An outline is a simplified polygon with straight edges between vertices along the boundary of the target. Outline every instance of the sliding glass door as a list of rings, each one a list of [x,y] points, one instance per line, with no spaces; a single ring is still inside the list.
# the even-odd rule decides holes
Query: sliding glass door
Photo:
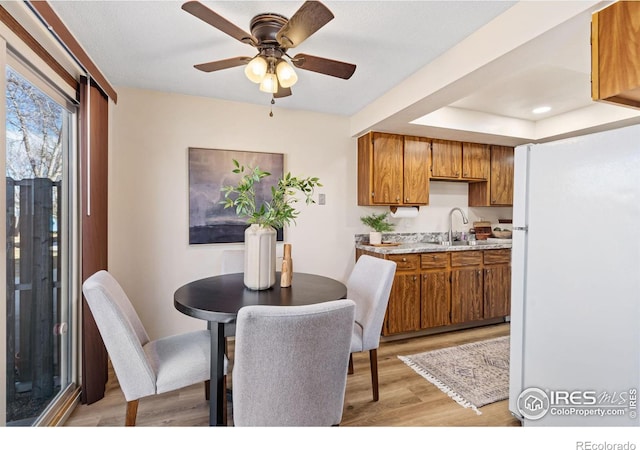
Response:
[[[73,346],[75,315],[72,298],[74,294],[72,271],[74,248],[73,180],[75,120],[75,106],[33,70],[15,58],[9,58],[5,68],[6,156],[6,425],[11,426],[34,425],[41,421],[74,383]]]

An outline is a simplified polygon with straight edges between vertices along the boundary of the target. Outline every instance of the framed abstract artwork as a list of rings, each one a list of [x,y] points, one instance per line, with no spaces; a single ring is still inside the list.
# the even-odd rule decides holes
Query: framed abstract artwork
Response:
[[[257,167],[272,174],[256,185],[258,203],[271,200],[271,188],[284,173],[284,154],[198,148],[189,147],[188,152],[189,184],[189,244],[233,243],[244,242],[244,232],[248,225],[246,219],[237,216],[234,208],[223,208],[224,194],[220,189],[226,185],[236,185],[242,176],[232,172],[234,168],[233,159],[237,160],[242,166]],[[283,241],[283,230],[277,230],[277,240]]]

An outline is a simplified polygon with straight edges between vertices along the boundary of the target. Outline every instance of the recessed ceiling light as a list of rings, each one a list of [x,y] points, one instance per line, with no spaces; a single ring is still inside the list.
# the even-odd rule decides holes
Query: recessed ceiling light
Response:
[[[531,111],[535,114],[540,114],[545,113],[551,110],[551,107],[549,106],[542,106],[540,107],[535,108]]]

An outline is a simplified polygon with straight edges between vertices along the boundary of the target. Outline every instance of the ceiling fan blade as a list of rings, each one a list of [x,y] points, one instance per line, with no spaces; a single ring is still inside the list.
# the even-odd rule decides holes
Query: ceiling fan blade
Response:
[[[273,95],[274,98],[281,98],[286,97],[292,95],[292,93],[291,88],[284,88],[278,84],[278,91],[274,94]]]
[[[334,16],[328,8],[318,1],[306,1],[279,31],[276,36],[278,43],[285,48],[294,48],[334,18]]]
[[[336,77],[344,79],[349,79],[355,71],[356,65],[334,60],[319,57],[305,54],[298,54],[290,60],[298,68]]]
[[[246,32],[229,21],[197,1],[188,1],[182,5],[182,9],[232,37],[242,42],[253,46],[257,44],[257,40],[249,33]]]
[[[211,72],[221,70],[238,66],[245,65],[253,58],[247,57],[241,56],[243,57],[236,57],[223,60],[214,61],[206,63],[198,64],[194,66],[195,68],[205,72]]]

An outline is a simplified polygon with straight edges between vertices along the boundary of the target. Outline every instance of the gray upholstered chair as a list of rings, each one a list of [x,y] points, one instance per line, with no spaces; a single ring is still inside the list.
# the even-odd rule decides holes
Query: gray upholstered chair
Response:
[[[337,300],[317,304],[301,306],[268,306],[260,305],[244,307],[238,312],[236,334],[235,361],[233,372],[233,418],[235,426],[331,426],[339,424],[342,417],[355,304],[350,300]]]
[[[175,390],[200,382],[205,382],[205,393],[208,397],[208,381],[210,377],[210,334],[207,330],[184,333],[151,341],[127,295],[114,277],[106,271],[102,270],[89,277],[83,284],[83,292],[101,335],[127,403],[125,426],[135,426],[139,399],[145,397]]]
[[[356,304],[355,322],[351,347],[351,352],[369,351],[373,396],[374,401],[379,401],[377,350],[379,346],[380,336],[396,269],[396,262],[366,255],[361,255],[358,260],[347,282],[347,298],[352,299]],[[349,362],[349,373],[353,373],[353,360],[351,354]]]

